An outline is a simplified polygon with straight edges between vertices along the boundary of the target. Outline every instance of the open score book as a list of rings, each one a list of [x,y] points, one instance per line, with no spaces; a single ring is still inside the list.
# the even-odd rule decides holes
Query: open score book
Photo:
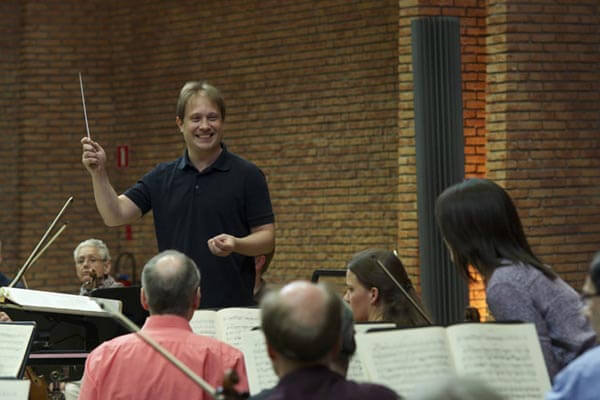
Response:
[[[541,400],[550,388],[550,383],[534,324],[469,323],[446,327],[427,327],[411,329],[392,329],[365,333],[368,328],[389,328],[390,324],[355,324],[357,351],[350,363],[347,378],[360,382],[370,382],[382,384],[394,390],[401,395],[410,398],[421,385],[426,385],[452,375],[479,378],[495,389],[507,399],[532,400]],[[244,354],[251,395],[275,386],[278,380],[268,357],[263,331],[252,329],[260,325],[260,310],[252,308],[227,308],[217,311],[197,310],[190,323],[194,332],[218,338],[241,350]]]
[[[379,383],[387,386],[404,396],[411,397],[419,387],[438,380],[449,375],[479,378],[496,390],[507,399],[522,399],[541,400],[551,386],[534,324],[471,323],[454,325],[446,328],[434,327],[394,330],[356,335],[358,355],[371,382]]]

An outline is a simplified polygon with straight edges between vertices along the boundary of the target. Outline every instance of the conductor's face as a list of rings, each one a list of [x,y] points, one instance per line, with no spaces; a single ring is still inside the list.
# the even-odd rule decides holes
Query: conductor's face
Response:
[[[222,129],[224,124],[218,107],[207,97],[201,92],[190,97],[186,105],[184,118],[183,122],[177,117],[177,124],[184,137],[188,151],[192,155],[211,155],[220,151],[220,144],[223,136]]]
[[[82,283],[89,282],[92,278],[92,271],[94,271],[97,277],[101,279],[110,272],[110,261],[103,259],[99,250],[94,246],[84,246],[80,248],[75,260],[77,276]]]

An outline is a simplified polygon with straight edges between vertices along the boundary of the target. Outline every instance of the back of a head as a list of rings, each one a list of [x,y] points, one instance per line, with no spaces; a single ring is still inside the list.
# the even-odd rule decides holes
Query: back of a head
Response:
[[[324,286],[304,281],[297,281],[284,286],[281,290],[268,293],[261,302],[261,325],[267,341],[272,348],[289,360],[303,363],[320,362],[340,341],[342,306],[341,298]]]
[[[417,400],[505,400],[503,397],[481,380],[470,378],[449,377],[433,383],[429,383],[419,388],[413,399]]]
[[[200,274],[194,261],[182,253],[175,250],[167,250],[160,253],[147,262],[142,272],[142,283],[147,299],[151,314],[173,314],[186,317],[200,283]]]
[[[336,370],[345,376],[351,359],[356,351],[356,347],[354,323],[352,311],[348,306],[344,304],[342,312],[341,339],[341,346],[338,355],[332,360],[333,364],[332,369]]]
[[[368,249],[355,254],[348,263],[347,268],[355,274],[359,282],[366,288],[374,287],[378,289],[383,308],[384,319],[395,322],[402,327],[413,327],[422,325],[427,323],[419,313],[405,297],[393,281],[378,264],[378,259],[402,286],[416,301],[420,302],[412,283],[400,259],[393,252],[379,249]]]
[[[491,180],[475,178],[465,180],[446,189],[437,199],[435,209],[438,226],[452,253],[454,262],[465,276],[469,276],[468,265],[473,265],[486,276],[490,276],[502,258],[517,262],[523,262],[534,266],[550,277],[556,275],[541,263],[533,253],[527,241],[519,216],[512,200],[505,190]]]

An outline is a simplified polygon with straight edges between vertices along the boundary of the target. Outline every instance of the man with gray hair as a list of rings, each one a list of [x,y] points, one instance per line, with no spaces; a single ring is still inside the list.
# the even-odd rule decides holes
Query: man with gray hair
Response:
[[[341,299],[326,287],[305,281],[295,281],[283,287],[280,291],[268,293],[261,303],[262,318],[262,326],[266,339],[268,353],[274,369],[280,380],[276,387],[263,398],[276,400],[277,399],[360,399],[375,398],[384,400],[400,398],[393,391],[380,385],[370,384],[361,384],[346,380],[343,375],[330,369],[333,362],[338,357],[342,339],[342,319],[343,305]]]
[[[214,338],[193,334],[189,322],[200,302],[200,274],[194,260],[175,250],[167,250],[152,258],[145,266],[142,273],[141,304],[151,312],[142,329],[145,334],[151,337],[211,385],[215,387],[222,385],[225,371],[233,368],[241,379],[235,389],[244,392],[248,390],[247,377],[242,352]],[[171,399],[180,398],[209,399],[206,393],[135,334],[127,334],[104,343],[91,352],[86,361],[80,399],[127,399],[131,398],[156,399]]]
[[[91,238],[81,242],[74,250],[73,255],[75,263],[76,274],[81,283],[80,291],[80,295],[89,295],[94,289],[101,288],[119,287],[123,285],[115,280],[110,274],[111,270],[111,257],[107,246],[102,240]]]

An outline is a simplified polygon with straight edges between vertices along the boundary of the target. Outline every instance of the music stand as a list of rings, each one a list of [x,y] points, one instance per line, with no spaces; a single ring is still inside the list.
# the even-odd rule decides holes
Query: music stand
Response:
[[[122,303],[122,313],[139,326],[142,326],[150,313],[141,306],[140,293],[141,287],[136,285],[136,286],[117,287],[107,288],[98,288],[92,291],[90,295],[92,297],[120,300]]]
[[[321,280],[337,293],[343,296],[346,287],[345,283],[346,269],[315,269],[310,280],[315,283]]]
[[[345,277],[346,275],[346,270],[344,269],[316,269],[313,273],[311,279],[312,283],[316,283],[318,282],[320,277]]]

